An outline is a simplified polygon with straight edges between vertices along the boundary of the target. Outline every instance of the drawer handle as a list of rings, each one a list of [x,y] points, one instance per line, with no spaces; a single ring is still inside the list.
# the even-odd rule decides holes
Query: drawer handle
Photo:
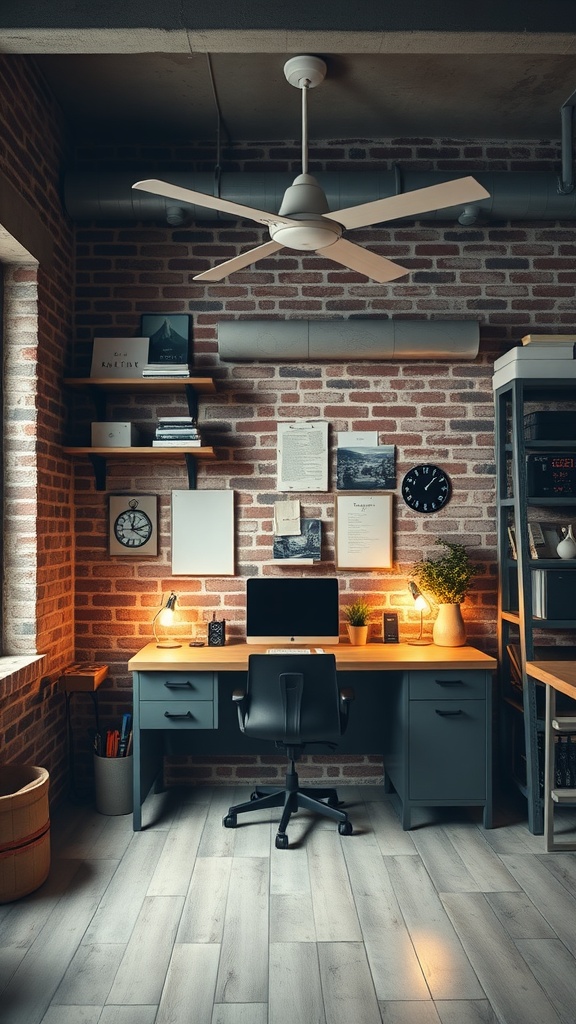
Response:
[[[444,686],[458,686],[463,685],[463,681],[459,679],[453,680],[442,680],[436,679],[435,681],[437,685]]]
[[[175,714],[168,711],[165,711],[163,716],[169,719],[193,719],[193,715],[191,711],[188,711],[184,713],[179,714]]]
[[[182,682],[174,682],[166,681],[164,684],[165,687],[171,689],[192,689],[193,685],[189,680]]]
[[[454,710],[445,710],[435,709],[436,714],[442,717],[454,717],[462,715],[463,713],[462,709]]]

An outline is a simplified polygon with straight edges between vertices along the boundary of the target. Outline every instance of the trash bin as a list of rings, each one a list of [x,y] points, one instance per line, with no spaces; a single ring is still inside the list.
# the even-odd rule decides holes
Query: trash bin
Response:
[[[109,815],[121,815],[131,813],[133,806],[133,755],[122,757],[104,757],[94,753],[94,771],[96,808],[99,813]]]
[[[0,903],[12,902],[37,889],[47,879],[50,869],[50,826],[48,794],[49,790],[49,772],[42,767],[28,766],[1,766],[0,771]]]

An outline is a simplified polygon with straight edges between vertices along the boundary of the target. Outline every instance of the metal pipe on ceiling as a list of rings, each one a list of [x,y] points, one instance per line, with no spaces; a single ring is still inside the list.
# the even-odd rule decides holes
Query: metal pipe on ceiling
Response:
[[[71,172],[66,175],[64,183],[64,201],[67,212],[73,221],[142,222],[174,223],[173,201],[132,189],[133,181],[152,176],[211,195],[215,186],[212,173],[161,172],[136,170],[128,173]],[[476,203],[482,221],[541,220],[576,220],[576,189],[564,194],[558,190],[558,179],[554,174],[542,172],[481,172],[473,174],[490,194],[490,198]],[[352,171],[320,172],[316,176],[327,197],[330,209],[340,209],[397,194],[398,174],[393,171]],[[219,194],[224,198],[241,204],[275,212],[279,209],[285,189],[292,184],[292,176],[282,173],[225,172],[220,177]],[[462,173],[422,172],[405,171],[402,175],[402,190],[406,192],[462,177]],[[228,223],[234,219],[201,206],[182,206],[181,222],[190,221],[222,220]],[[457,220],[465,208],[455,207],[419,215],[418,220]]]

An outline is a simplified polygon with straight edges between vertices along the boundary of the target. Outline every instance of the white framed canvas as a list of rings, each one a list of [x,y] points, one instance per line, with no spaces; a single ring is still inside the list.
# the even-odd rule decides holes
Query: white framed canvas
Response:
[[[234,575],[234,492],[230,490],[177,490],[172,492],[172,575]]]

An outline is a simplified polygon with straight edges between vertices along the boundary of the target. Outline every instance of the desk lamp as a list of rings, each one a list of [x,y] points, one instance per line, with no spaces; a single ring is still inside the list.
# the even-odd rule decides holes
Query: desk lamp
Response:
[[[431,608],[414,581],[409,581],[408,586],[411,594],[414,600],[414,606],[416,610],[420,612],[420,628],[418,638],[406,641],[411,645],[430,645],[431,641],[423,638],[423,616],[424,612],[428,612]]]
[[[166,601],[155,614],[152,624],[154,637],[157,648],[177,648],[183,646],[175,640],[168,637],[164,640],[160,640],[157,630],[158,624],[168,629],[174,624],[176,614],[175,610],[177,599],[177,594],[173,591],[171,591]]]

